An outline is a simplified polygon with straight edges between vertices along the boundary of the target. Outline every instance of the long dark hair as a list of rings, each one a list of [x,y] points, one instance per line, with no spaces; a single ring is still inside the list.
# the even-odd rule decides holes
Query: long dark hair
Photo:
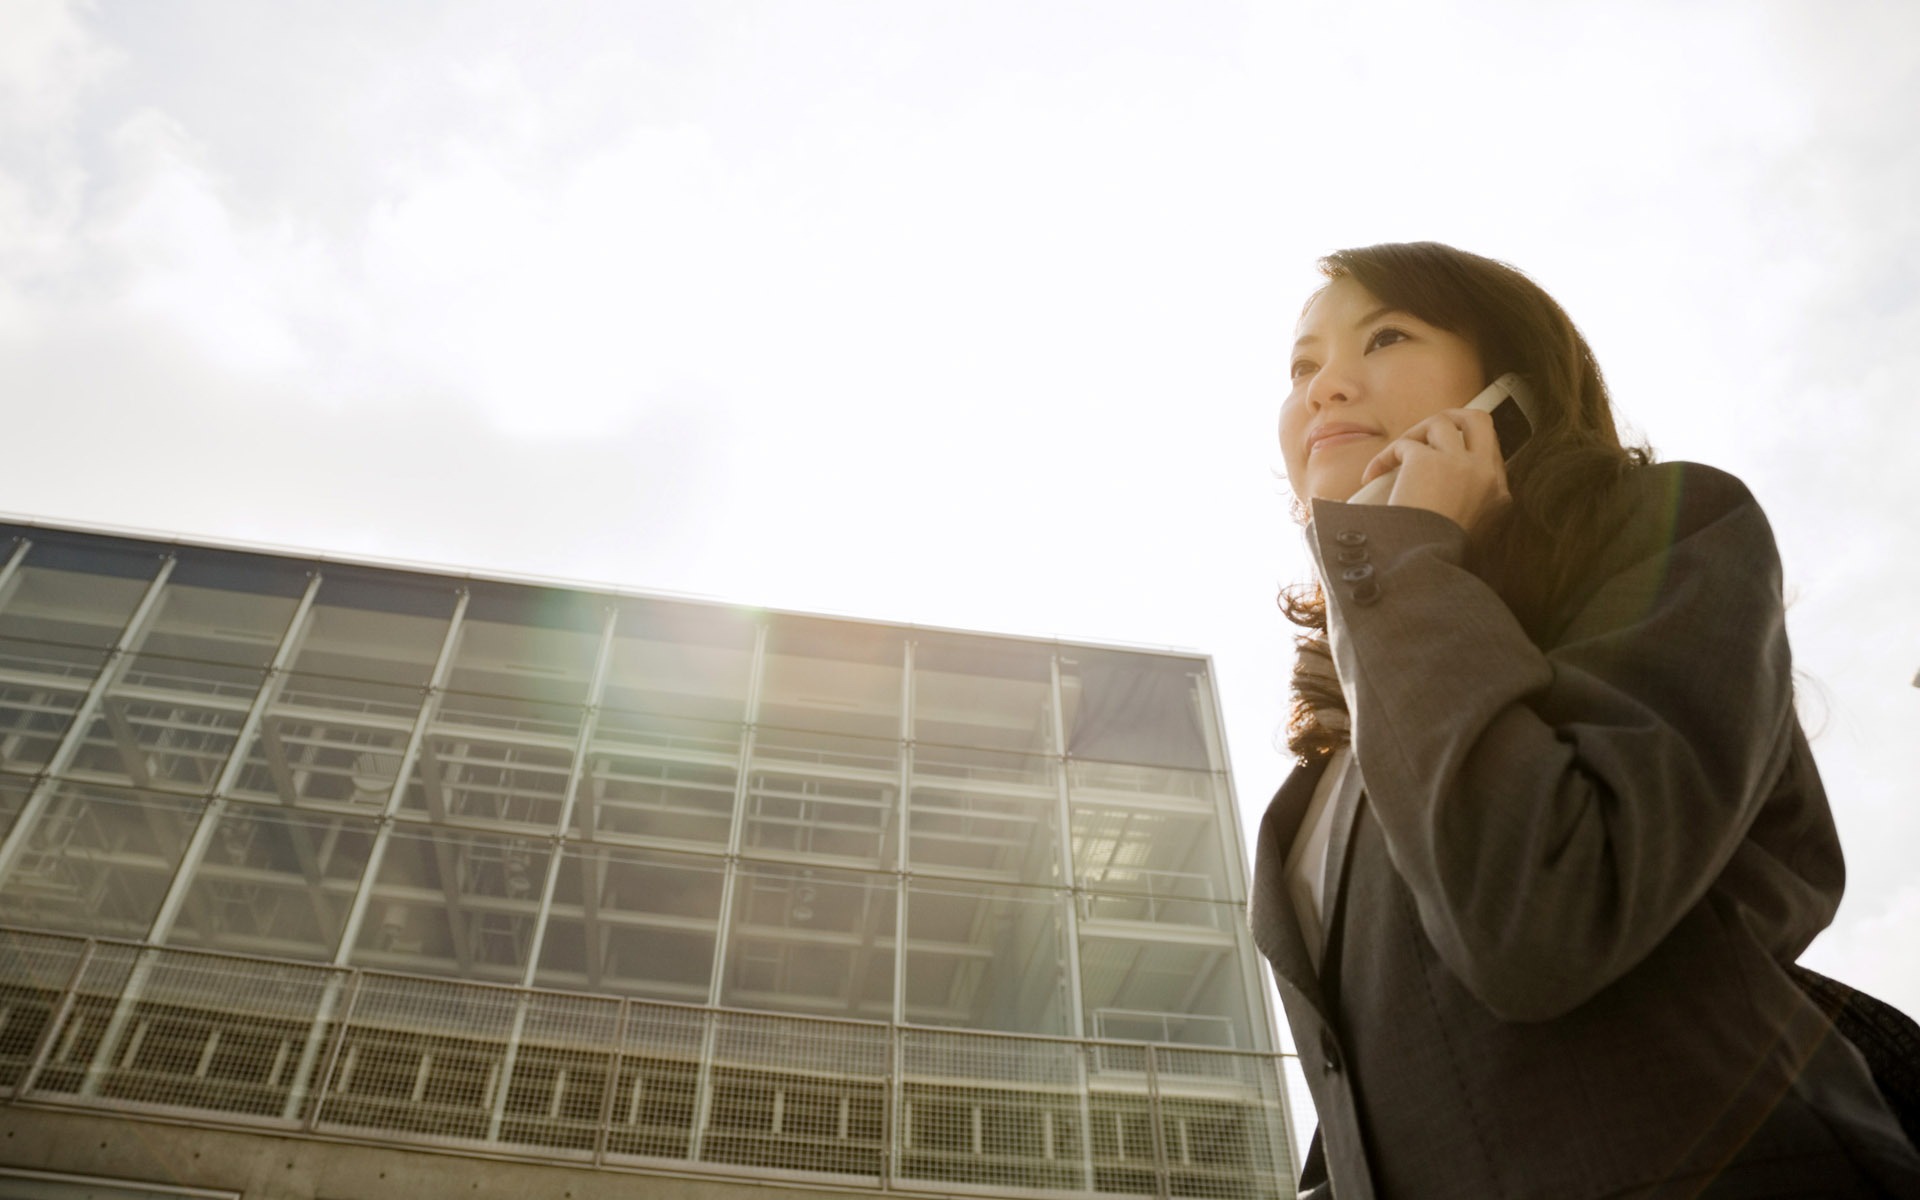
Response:
[[[1516,371],[1531,383],[1542,411],[1531,437],[1506,465],[1512,501],[1473,532],[1471,566],[1495,588],[1536,642],[1547,636],[1545,625],[1606,533],[1620,479],[1652,458],[1646,447],[1622,445],[1604,378],[1588,343],[1559,304],[1522,272],[1504,263],[1433,242],[1391,243],[1339,251],[1321,259],[1318,267],[1330,283],[1349,277],[1379,301],[1471,341],[1489,380]],[[1302,759],[1328,753],[1345,740],[1344,704],[1325,658],[1325,597],[1316,581],[1285,589],[1279,601],[1288,618],[1310,632],[1299,639],[1301,655],[1294,672],[1287,744]]]

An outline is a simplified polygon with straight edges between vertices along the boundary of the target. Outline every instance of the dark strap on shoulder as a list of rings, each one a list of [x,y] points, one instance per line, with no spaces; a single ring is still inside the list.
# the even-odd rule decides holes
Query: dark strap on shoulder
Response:
[[[1920,1147],[1920,1025],[1896,1007],[1857,989],[1796,964],[1789,964],[1786,971],[1832,1022],[1835,1028],[1862,1053],[1875,1083],[1912,1144]]]

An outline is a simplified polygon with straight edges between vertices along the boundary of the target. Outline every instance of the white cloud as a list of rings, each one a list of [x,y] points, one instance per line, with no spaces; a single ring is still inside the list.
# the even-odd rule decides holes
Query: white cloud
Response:
[[[1441,237],[1521,263],[1561,297],[1596,342],[1626,414],[1666,452],[1735,467],[1770,507],[1800,601],[1791,615],[1801,663],[1829,686],[1835,720],[1819,746],[1854,871],[1838,940],[1898,935],[1913,816],[1911,554],[1914,483],[1879,457],[1920,435],[1908,381],[1920,374],[1920,238],[1915,17],[1895,7],[1636,3],[1584,10],[1487,0],[1471,5],[1003,4],[466,5],[455,20],[427,6],[68,5],[20,2],[0,50],[0,373],[39,403],[7,433],[37,451],[0,471],[0,507],[728,595],[741,600],[1019,631],[1178,643],[1214,652],[1249,816],[1286,765],[1273,750],[1290,632],[1271,607],[1274,587],[1306,570],[1271,468],[1279,353],[1318,252],[1393,237]]]

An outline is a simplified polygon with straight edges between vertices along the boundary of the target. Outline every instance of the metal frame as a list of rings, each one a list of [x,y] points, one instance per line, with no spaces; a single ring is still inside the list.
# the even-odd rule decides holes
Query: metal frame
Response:
[[[894,889],[890,928],[893,955],[890,1002],[884,1023],[853,1020],[854,1025],[884,1024],[888,1030],[881,1105],[881,1186],[914,1186],[898,1176],[911,1131],[906,1121],[910,1060],[900,1039],[925,1028],[930,1034],[952,1031],[910,1024],[905,992],[911,978],[908,936],[915,883],[949,880],[967,885],[1013,888],[1017,892],[1051,896],[1052,927],[1049,933],[1063,960],[1059,968],[1058,1002],[1065,1005],[1064,1036],[981,1032],[978,1036],[1000,1038],[1027,1036],[1073,1047],[1060,1053],[1071,1059],[1081,1133],[1077,1171],[1082,1188],[1091,1189],[1097,1181],[1090,1096],[1093,1086],[1108,1087],[1097,1078],[1112,1068],[1093,1057],[1101,1046],[1150,1043],[1118,1043],[1096,1037],[1100,1029],[1089,1028],[1087,988],[1090,984],[1106,996],[1119,975],[1109,977],[1090,973],[1103,968],[1096,961],[1083,964],[1083,938],[1115,936],[1113,928],[1089,924],[1096,921],[1082,905],[1095,890],[1076,868],[1074,814],[1087,797],[1076,794],[1073,761],[1067,755],[1065,698],[1071,685],[1062,678],[1076,647],[1040,639],[1009,639],[1033,648],[1032,672],[998,678],[990,667],[977,682],[983,698],[999,695],[991,690],[1017,681],[1023,691],[1019,709],[1008,709],[1010,723],[1044,699],[1049,709],[1041,728],[1030,736],[997,743],[1016,746],[1051,741],[1043,756],[1053,776],[1045,803],[1033,805],[1036,822],[1043,807],[1055,826],[1055,845],[1048,854],[1058,878],[1045,878],[1016,854],[1010,859],[1003,845],[1019,841],[1026,827],[996,825],[995,788],[1004,785],[1006,797],[1022,796],[1038,772],[1026,773],[1020,766],[1003,773],[983,758],[977,766],[959,758],[952,790],[964,796],[973,785],[964,781],[977,771],[981,782],[977,802],[956,802],[952,813],[928,828],[946,829],[948,819],[966,823],[954,826],[960,851],[949,857],[915,864],[910,824],[913,816],[911,797],[922,760],[931,762],[936,750],[920,746],[914,734],[920,701],[917,673],[919,661],[933,659],[931,643],[925,645],[913,629],[885,626],[889,637],[898,629],[898,720],[894,729],[897,758],[888,770],[893,794],[883,813],[859,816],[861,830],[870,822],[892,820],[891,830],[881,829],[880,852],[871,865],[844,864],[875,890],[867,894],[870,913],[880,919],[861,929],[869,953],[878,953],[889,935],[884,906],[876,906],[877,888],[888,882]],[[404,715],[393,721],[392,739],[380,744],[388,757],[399,751],[391,785],[379,806],[365,863],[342,916],[323,923],[323,935],[337,935],[329,963],[317,965],[332,970],[301,1041],[297,1031],[290,1036],[290,1045],[298,1045],[298,1064],[292,1068],[280,1121],[304,1121],[310,1129],[318,1120],[344,1038],[354,1018],[359,981],[366,972],[352,963],[365,924],[372,915],[377,888],[396,834],[433,828],[472,828],[477,832],[482,818],[404,808],[415,772],[424,768],[428,740],[438,716],[451,669],[466,629],[471,589],[459,585],[427,685],[406,727]],[[705,850],[674,848],[720,866],[719,899],[712,934],[704,1004],[665,1005],[700,1014],[699,1055],[697,1072],[691,1072],[691,1124],[687,1134],[687,1163],[702,1164],[709,1146],[708,1134],[733,1140],[735,1122],[724,1120],[714,1129],[718,1097],[714,1059],[723,1035],[722,1020],[744,1010],[725,1007],[729,960],[740,936],[743,872],[754,870],[753,862],[782,856],[770,848],[750,847],[749,811],[757,755],[766,734],[763,712],[772,626],[765,617],[754,622],[740,739],[736,743],[732,804],[723,848],[717,843]],[[268,710],[311,626],[321,580],[315,571],[284,631],[271,664],[240,721],[237,739],[207,792],[201,812],[149,927],[128,984],[118,996],[106,1034],[85,1076],[86,1086],[63,1102],[110,1106],[114,1102],[101,1094],[101,1082],[120,1047],[153,964],[167,955],[190,952],[164,948],[185,913],[200,864],[206,862],[217,838],[221,820],[231,816],[245,799],[231,796],[248,761],[248,747],[270,722]],[[519,1127],[519,1116],[509,1121],[509,1091],[516,1071],[523,1067],[523,1040],[533,1019],[535,997],[568,994],[535,988],[542,953],[548,946],[560,874],[570,848],[591,850],[603,836],[594,828],[573,829],[574,820],[593,802],[581,787],[591,786],[591,750],[600,727],[601,707],[607,689],[624,611],[610,596],[600,625],[600,640],[580,726],[574,732],[558,822],[544,832],[549,857],[534,908],[525,961],[519,964],[517,985],[503,982],[488,987],[508,988],[515,993],[509,1031],[501,1045],[496,1081],[486,1101],[481,1142],[504,1147],[513,1143],[512,1129]],[[30,832],[44,817],[60,783],[149,627],[180,552],[170,547],[107,654],[45,769],[34,778],[17,820],[0,845],[0,881],[17,868]],[[1233,820],[1230,778],[1219,728],[1218,684],[1209,661],[1204,669],[1205,680],[1192,680],[1191,702],[1200,709],[1202,734],[1216,770],[1210,774],[1215,783],[1203,815],[1194,798],[1176,799],[1177,788],[1156,801],[1154,768],[1148,768],[1138,785],[1145,790],[1122,800],[1123,807],[1149,816],[1158,810],[1186,814],[1190,833],[1179,840],[1203,848],[1211,858],[1217,852],[1222,864],[1225,896],[1215,902],[1224,907],[1245,896],[1245,862],[1237,823]],[[1220,969],[1238,970],[1241,986],[1209,998],[1218,998],[1221,1020],[1242,1021],[1241,1010],[1254,1042],[1251,1053],[1271,1054],[1273,1017],[1265,992],[1259,986],[1258,962],[1241,922],[1229,922],[1224,930],[1168,924],[1140,936],[1168,945],[1204,944],[1220,946]],[[596,1160],[619,1159],[623,1156],[609,1149],[610,1097],[616,1089],[624,1042],[609,1050],[608,1079],[601,1099],[602,1128],[594,1136],[592,1154]],[[877,677],[823,674],[823,685],[834,695],[868,695],[861,703],[866,725],[853,726],[865,735],[879,732],[869,727],[873,715],[889,700],[875,692],[834,691],[834,682],[853,678],[860,686]],[[994,942],[956,932],[922,946],[923,953],[990,953]],[[1173,987],[1166,979],[1155,979],[1141,1007],[1178,1004],[1180,990],[1191,1000],[1204,981],[1197,979]],[[33,543],[20,537],[0,567],[0,597],[17,577]],[[1161,1081],[1157,1065],[1166,1061],[1166,1052],[1146,1051],[1151,1104],[1157,1109]],[[638,999],[619,999],[618,1025],[623,1031],[643,1006],[663,1003]],[[34,1074],[22,1077],[22,1089],[32,1093],[39,1082],[51,1043],[37,1047]],[[445,904],[469,917],[480,910],[449,884]],[[881,775],[871,772],[854,776],[874,785],[862,795],[878,804]],[[601,898],[590,877],[586,882],[588,921]],[[858,990],[866,977],[857,957],[846,987]],[[1159,1159],[1158,1188],[1163,1192],[1169,1187],[1164,1150]],[[779,744],[790,747],[803,745],[805,734],[782,733]],[[1290,1140],[1278,1133],[1275,1150],[1292,1161]],[[1011,862],[1005,879],[980,864]],[[791,1020],[845,1022],[848,1018],[792,1015]],[[971,692],[954,692],[961,699],[957,714],[969,712]],[[1118,777],[1110,789],[1116,794],[1136,784]],[[1058,1126],[1051,1119],[1045,1128],[1050,1149]],[[97,998],[88,1002],[96,1019],[105,1006]],[[1064,1119],[1073,1111],[1063,1097],[1057,1112]],[[1285,1083],[1278,1084],[1281,1110],[1287,1105]],[[429,643],[423,644],[416,660],[424,665]],[[624,835],[606,834],[606,842],[625,842]],[[836,769],[823,765],[818,772],[824,780]],[[982,714],[1000,711],[988,700]],[[847,666],[848,671],[869,671],[868,665]],[[1045,677],[1041,675],[1039,654],[1045,653]],[[983,749],[1000,735],[982,737]],[[556,769],[564,752],[555,746]],[[516,831],[514,836],[537,838],[539,835]],[[1023,938],[1029,930],[1024,917],[1020,927]],[[708,756],[718,770],[719,753]],[[1016,801],[1007,811],[1026,810]],[[341,912],[337,898],[329,912]],[[823,672],[838,665],[823,661]],[[976,718],[957,716],[962,725]],[[544,782],[539,789],[541,795],[550,795]],[[1204,830],[1204,820],[1217,826]],[[1123,960],[1112,969],[1125,970]],[[1029,753],[1005,748],[1004,753]]]

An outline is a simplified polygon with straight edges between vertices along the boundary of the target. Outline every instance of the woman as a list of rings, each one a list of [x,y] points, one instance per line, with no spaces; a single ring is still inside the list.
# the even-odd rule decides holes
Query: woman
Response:
[[[1646,452],[1622,446],[1593,354],[1558,304],[1513,268],[1433,243],[1375,246],[1331,255],[1300,321],[1279,433],[1322,584],[1287,596],[1288,615],[1309,628],[1296,669],[1290,743],[1302,761],[1270,806],[1260,833],[1251,919],[1272,964],[1322,1124],[1302,1184],[1348,1199],[1403,1197],[1920,1196],[1920,1163],[1858,1057],[1785,971],[1836,909],[1844,874],[1830,810],[1794,711],[1777,554],[1765,517],[1737,479],[1691,464],[1650,465]],[[1491,418],[1460,406],[1508,371],[1532,390],[1532,435],[1504,462]],[[1397,468],[1383,504],[1345,503],[1363,485]]]

